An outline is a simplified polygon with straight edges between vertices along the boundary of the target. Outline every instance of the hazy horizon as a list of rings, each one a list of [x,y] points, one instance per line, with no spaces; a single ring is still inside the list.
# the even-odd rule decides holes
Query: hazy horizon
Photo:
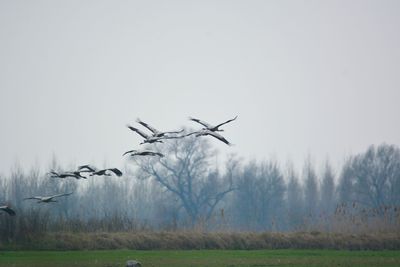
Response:
[[[227,153],[235,153],[244,160],[276,158],[282,165],[291,159],[298,168],[309,154],[319,168],[328,157],[336,168],[348,155],[365,151],[369,145],[385,143],[400,145],[400,128],[399,124],[400,74],[399,1],[358,1],[167,1],[67,1],[0,1],[0,120],[2,125],[0,139],[0,174],[7,174],[16,162],[26,169],[36,164],[45,169],[54,154],[63,166],[89,163],[122,167],[127,160],[120,155],[127,150],[139,148],[140,137],[126,128],[126,124],[138,125],[135,121],[138,117],[161,130],[178,129],[182,126],[200,128],[188,119],[189,115],[215,124],[238,115],[237,120],[225,126],[223,134],[235,146],[229,147],[215,139],[209,139],[220,152],[221,162]]]

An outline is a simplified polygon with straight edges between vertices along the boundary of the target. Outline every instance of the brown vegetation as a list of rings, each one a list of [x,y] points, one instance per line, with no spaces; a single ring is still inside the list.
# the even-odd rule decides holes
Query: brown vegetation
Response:
[[[337,249],[364,250],[396,250],[400,249],[400,234],[348,234],[312,232],[280,233],[254,233],[250,232],[234,233],[223,232],[215,233],[192,232],[126,232],[104,233],[48,233],[38,237],[28,239],[24,242],[19,244],[4,244],[0,243],[0,249],[5,250],[9,249],[74,250],[129,249],[142,250],[165,249],[242,249],[246,250],[253,249]]]
[[[265,232],[235,231],[228,222],[223,223],[223,228],[209,231],[206,225],[198,224],[195,230],[169,229],[156,230],[145,224],[141,224],[124,216],[112,216],[100,219],[84,220],[59,219],[51,220],[47,212],[42,212],[34,210],[17,217],[3,216],[0,222],[0,250],[15,249],[75,250],[87,249],[91,250],[100,249],[139,249],[143,250],[160,249],[283,249],[287,248],[308,249],[340,249],[365,250],[400,249],[400,207],[385,207],[382,212],[372,209],[366,209],[355,202],[351,205],[339,205],[333,215],[320,216],[316,218],[304,218],[302,223],[296,232]]]

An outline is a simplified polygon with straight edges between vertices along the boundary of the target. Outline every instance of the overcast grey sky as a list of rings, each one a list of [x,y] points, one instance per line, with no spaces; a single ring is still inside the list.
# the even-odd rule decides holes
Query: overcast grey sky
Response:
[[[36,163],[46,167],[53,153],[63,164],[106,163],[111,166],[122,167],[125,160],[120,155],[128,149],[137,148],[141,139],[124,126],[139,117],[161,130],[175,129],[183,125],[197,126],[186,118],[192,115],[214,124],[238,115],[238,120],[226,126],[224,135],[236,146],[228,147],[216,140],[211,140],[222,153],[234,152],[246,159],[266,159],[273,155],[282,163],[289,159],[300,165],[309,152],[317,162],[323,162],[328,155],[335,164],[339,164],[346,155],[363,151],[371,144],[388,143],[400,145],[400,74],[400,1],[122,1],[16,1],[0,0],[0,173],[7,174],[16,161],[27,169]]]

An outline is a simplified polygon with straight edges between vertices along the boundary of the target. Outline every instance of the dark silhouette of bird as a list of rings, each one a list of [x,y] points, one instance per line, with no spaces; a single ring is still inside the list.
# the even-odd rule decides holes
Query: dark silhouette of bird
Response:
[[[87,179],[86,177],[81,175],[81,171],[66,172],[62,173],[58,173],[54,171],[50,171],[49,173],[51,178],[63,178],[72,177],[78,179]]]
[[[16,215],[15,211],[8,206],[9,205],[3,205],[5,206],[0,206],[0,210],[5,212],[9,214],[10,216],[14,216]]]
[[[35,199],[39,201],[36,203],[44,203],[57,202],[54,198],[65,196],[71,195],[72,193],[71,191],[71,193],[55,194],[57,195],[47,196],[35,196],[27,198],[24,198],[24,200]]]
[[[152,132],[154,138],[155,137],[163,137],[169,134],[177,134],[183,132],[183,129],[178,131],[171,131],[163,132],[159,131],[153,127],[148,124],[144,122],[139,119],[137,119],[137,122],[143,126],[145,127]]]
[[[116,168],[108,168],[106,169],[98,170],[94,172],[91,173],[90,176],[95,176],[93,175],[102,176],[111,176],[110,172],[111,172],[120,177],[121,176],[124,174],[118,169]]]
[[[203,130],[208,130],[213,132],[220,131],[224,131],[223,129],[219,129],[219,127],[233,121],[237,119],[237,116],[236,116],[232,119],[230,119],[226,121],[215,126],[208,123],[199,119],[194,118],[190,117],[188,118],[191,120],[200,124],[204,126]]]
[[[127,154],[130,154],[130,156],[155,156],[164,157],[164,155],[162,153],[158,152],[156,152],[148,150],[131,150],[124,153],[123,156]]]
[[[185,136],[189,136],[194,134],[196,137],[209,135],[225,143],[226,144],[231,146],[232,144],[221,135],[213,131],[207,129],[203,129],[203,130],[190,133]]]
[[[133,131],[137,133],[145,139],[141,144],[150,143],[157,143],[155,142],[164,143],[160,140],[165,138],[149,135],[145,133],[139,129],[136,128],[129,125],[127,125],[128,128]]]

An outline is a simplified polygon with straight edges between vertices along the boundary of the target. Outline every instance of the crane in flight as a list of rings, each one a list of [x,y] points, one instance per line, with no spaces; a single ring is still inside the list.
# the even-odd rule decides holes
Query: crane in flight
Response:
[[[80,165],[82,166],[78,166],[78,171],[81,172],[89,173],[89,176],[93,176],[97,175],[98,176],[111,176],[111,172],[118,176],[122,176],[123,174],[119,169],[115,168],[108,168],[99,170],[96,168],[90,165]]]
[[[87,179],[86,177],[81,175],[82,174],[80,173],[84,171],[77,171],[70,172],[58,173],[54,171],[50,171],[49,173],[51,178],[63,178],[72,177],[78,179]]]
[[[198,123],[206,127],[201,130],[208,130],[214,132],[220,131],[224,131],[223,129],[219,129],[221,126],[233,121],[237,119],[237,116],[236,116],[232,119],[230,119],[224,122],[214,126],[206,122],[199,119],[193,118],[194,117],[189,117],[190,120]]]
[[[67,196],[72,194],[72,191],[71,193],[55,194],[57,195],[47,196],[36,196],[25,198],[23,199],[25,200],[27,200],[34,199],[39,201],[36,203],[44,203],[57,202],[54,198],[62,197],[63,196]]]
[[[162,139],[166,139],[164,138],[151,135],[149,135],[145,133],[139,129],[136,128],[129,125],[126,126],[131,130],[135,132],[144,138],[145,140],[139,144],[152,143],[157,143],[155,142],[164,143],[160,140]]]
[[[184,131],[183,129],[178,131],[172,131],[162,132],[156,129],[148,124],[144,122],[139,119],[137,119],[137,122],[152,132],[152,136],[155,137],[163,137],[168,135],[169,134],[176,134],[180,133]]]

